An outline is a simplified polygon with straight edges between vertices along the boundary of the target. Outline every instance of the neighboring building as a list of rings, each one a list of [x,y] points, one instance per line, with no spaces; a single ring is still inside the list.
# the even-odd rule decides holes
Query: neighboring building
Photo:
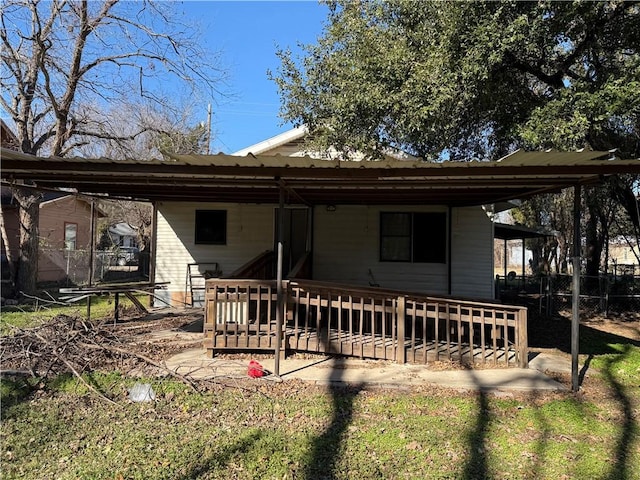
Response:
[[[91,202],[80,197],[69,195],[52,198],[46,195],[40,206],[39,225],[39,241],[38,282],[70,282],[74,284],[82,284],[88,282],[91,239]],[[96,218],[105,215],[96,209]]]
[[[91,203],[81,197],[57,192],[45,192],[39,207],[39,241],[37,282],[58,282],[69,281],[75,283],[82,283],[88,280],[91,221]],[[19,208],[13,197],[10,187],[1,186],[1,207],[7,235],[8,247],[12,258],[17,259],[19,255]],[[0,121],[0,128],[2,147],[19,152],[18,139],[4,121]],[[6,279],[5,269],[8,269],[5,240],[3,240],[1,246],[3,266],[3,279]],[[103,216],[102,212],[96,210],[96,216]]]
[[[608,253],[608,257],[607,261],[609,272],[618,275],[640,275],[640,265],[637,256],[640,251],[636,242],[632,238],[628,241],[622,237],[617,237],[609,240]]]
[[[13,132],[4,121],[5,120],[0,119],[0,143],[2,147],[16,151],[20,150],[19,146],[19,142],[17,138]]]
[[[60,282],[83,283],[88,280],[91,221],[91,202],[77,196],[58,193],[45,193],[40,206],[39,221],[38,282]],[[2,213],[6,228],[10,252],[15,259],[19,257],[19,210],[8,187],[2,187]],[[4,261],[5,245],[2,241],[2,252]],[[96,217],[105,215],[96,209]]]
[[[2,213],[2,220],[6,235],[9,241],[9,247],[11,250],[7,252],[3,234],[0,238],[1,273],[2,291],[2,297],[6,297],[13,296],[10,266],[9,263],[9,258],[17,258],[19,244],[17,240],[19,237],[19,222],[18,207],[15,203],[10,188],[1,186],[1,199],[0,206]]]
[[[120,222],[108,228],[109,235],[114,246],[125,247],[138,247],[138,233],[136,229],[126,222]]]

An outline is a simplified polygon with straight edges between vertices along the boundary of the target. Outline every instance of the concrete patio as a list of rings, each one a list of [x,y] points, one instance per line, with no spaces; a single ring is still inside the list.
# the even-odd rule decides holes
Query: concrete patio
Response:
[[[513,368],[483,369],[454,369],[436,370],[420,365],[337,357],[315,358],[288,358],[280,361],[280,379],[270,374],[255,381],[277,381],[300,380],[319,385],[341,384],[348,385],[363,385],[390,388],[406,388],[429,385],[471,391],[565,391],[566,387],[543,372],[571,373],[570,361],[558,355],[543,353],[532,353],[529,369]],[[248,378],[247,370],[250,359],[246,355],[238,358],[227,356],[208,358],[203,348],[192,348],[175,355],[166,360],[167,367],[182,374],[188,374],[194,378]],[[256,358],[268,372],[274,372],[274,358]]]

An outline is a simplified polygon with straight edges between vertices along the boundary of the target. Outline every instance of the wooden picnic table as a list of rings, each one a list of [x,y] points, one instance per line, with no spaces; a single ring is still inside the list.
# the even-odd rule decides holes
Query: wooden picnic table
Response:
[[[58,293],[66,295],[60,299],[72,303],[87,298],[87,316],[90,320],[91,301],[91,297],[97,295],[114,294],[114,324],[119,320],[119,300],[120,294],[124,294],[134,305],[140,313],[149,313],[146,308],[134,294],[139,293],[149,295],[153,295],[153,290],[166,288],[169,282],[154,283],[150,282],[133,282],[129,283],[105,284],[90,286],[60,288]]]

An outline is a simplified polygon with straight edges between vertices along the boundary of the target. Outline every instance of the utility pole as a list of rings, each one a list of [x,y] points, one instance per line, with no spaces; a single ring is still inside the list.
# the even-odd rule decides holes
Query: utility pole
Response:
[[[209,155],[210,153],[211,131],[211,128],[212,110],[210,102],[208,105],[207,124],[207,135],[206,154]]]

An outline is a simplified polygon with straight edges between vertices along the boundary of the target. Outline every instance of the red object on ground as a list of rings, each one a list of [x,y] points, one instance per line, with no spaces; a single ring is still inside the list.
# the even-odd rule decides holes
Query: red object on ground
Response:
[[[249,361],[248,372],[248,376],[252,378],[259,378],[264,376],[265,375],[265,371],[263,366],[258,362],[254,360]]]

